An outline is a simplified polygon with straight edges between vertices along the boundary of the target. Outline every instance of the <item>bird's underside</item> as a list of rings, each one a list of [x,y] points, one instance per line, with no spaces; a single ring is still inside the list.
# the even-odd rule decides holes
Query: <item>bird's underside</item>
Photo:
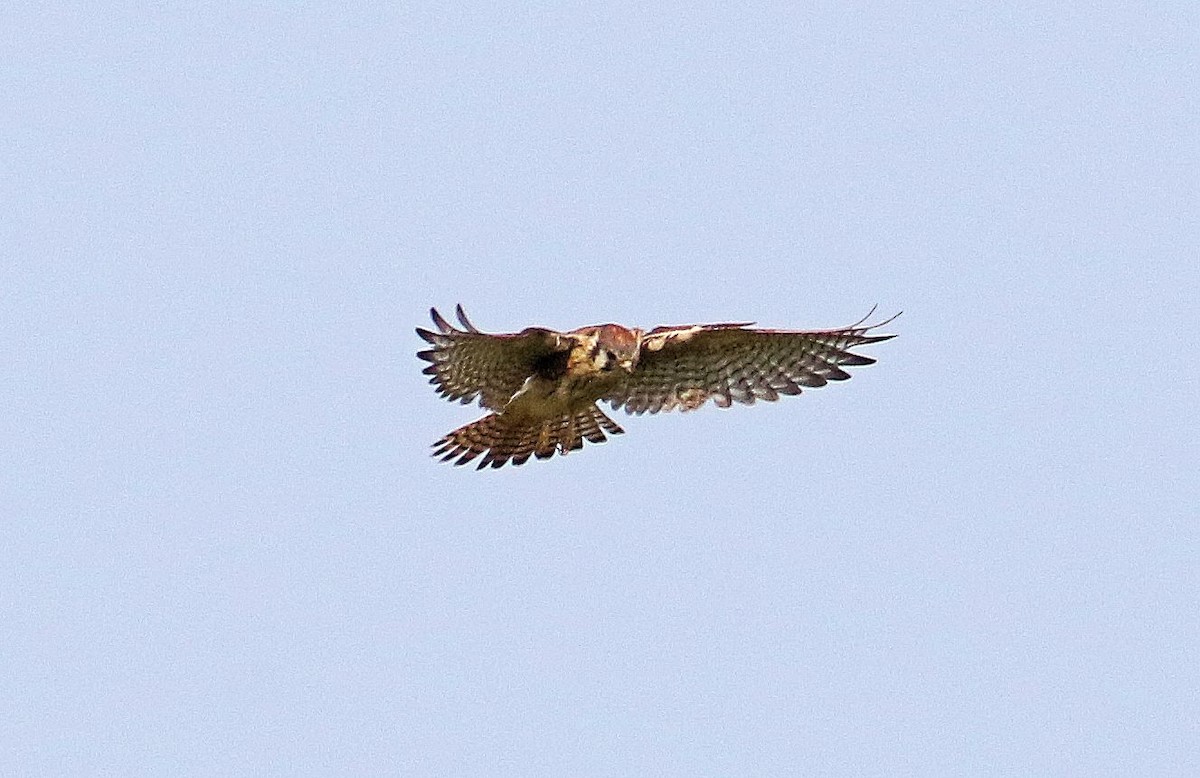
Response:
[[[843,368],[872,364],[876,360],[851,352],[855,348],[895,336],[870,334],[896,317],[871,325],[864,320],[841,329],[805,331],[751,329],[749,322],[661,327],[646,331],[606,323],[565,332],[533,327],[511,334],[487,334],[476,329],[458,305],[455,310],[462,330],[451,325],[433,308],[430,313],[437,331],[418,328],[416,333],[433,347],[417,354],[429,364],[424,370],[441,396],[465,404],[476,400],[491,413],[448,434],[434,444],[434,455],[460,466],[481,456],[478,467],[524,464],[531,456],[542,459],[581,448],[585,440],[596,444],[624,431],[595,404],[603,400],[632,414],[697,409],[710,399],[719,407],[768,401],[851,377]]]

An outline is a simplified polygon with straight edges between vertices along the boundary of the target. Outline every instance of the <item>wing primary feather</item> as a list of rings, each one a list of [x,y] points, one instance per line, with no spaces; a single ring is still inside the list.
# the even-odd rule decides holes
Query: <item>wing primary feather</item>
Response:
[[[461,304],[456,304],[456,316],[458,320],[468,333],[480,334],[480,331],[469,321]]]
[[[431,308],[430,311],[431,318],[435,324],[443,334],[447,334],[453,331],[453,327],[447,322],[435,308]]]
[[[899,317],[904,311],[898,312],[890,317],[875,324],[863,327],[864,323],[874,314],[878,307],[876,303],[865,316],[855,323],[844,329],[856,329],[861,327],[868,330],[884,326],[890,323]],[[895,336],[890,335],[888,336],[883,336],[883,340]]]
[[[852,329],[857,328],[862,325],[874,314],[878,307],[877,303],[872,306],[872,307],[867,314],[848,328],[846,329]]]

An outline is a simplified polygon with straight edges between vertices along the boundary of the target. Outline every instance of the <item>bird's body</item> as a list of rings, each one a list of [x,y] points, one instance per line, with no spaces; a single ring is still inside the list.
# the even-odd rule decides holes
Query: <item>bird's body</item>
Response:
[[[430,313],[439,332],[417,329],[417,333],[434,347],[417,355],[431,364],[424,369],[443,396],[466,403],[476,399],[493,413],[448,434],[435,444],[435,455],[462,465],[483,454],[479,467],[523,463],[532,455],[542,459],[582,447],[584,439],[598,443],[624,431],[595,405],[602,399],[631,413],[697,409],[711,398],[718,406],[767,400],[850,377],[840,366],[867,365],[875,360],[847,351],[853,346],[885,340],[893,336],[866,334],[879,324],[821,331],[752,330],[744,323],[660,327],[649,331],[612,324],[589,326],[566,332],[531,327],[514,334],[485,334],[474,328],[459,306],[456,310],[462,330],[453,327],[433,308]]]

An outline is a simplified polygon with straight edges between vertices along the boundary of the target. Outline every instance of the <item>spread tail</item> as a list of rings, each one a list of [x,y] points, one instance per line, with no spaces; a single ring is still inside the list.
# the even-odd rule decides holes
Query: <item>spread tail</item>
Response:
[[[583,447],[584,439],[595,444],[606,441],[605,431],[611,434],[621,434],[624,430],[593,404],[559,418],[548,420],[517,419],[494,413],[453,431],[435,443],[433,455],[444,461],[454,460],[455,465],[465,464],[485,453],[477,466],[478,470],[489,465],[497,469],[510,461],[515,465],[522,465],[532,455],[540,459],[550,458],[557,450],[563,454]]]

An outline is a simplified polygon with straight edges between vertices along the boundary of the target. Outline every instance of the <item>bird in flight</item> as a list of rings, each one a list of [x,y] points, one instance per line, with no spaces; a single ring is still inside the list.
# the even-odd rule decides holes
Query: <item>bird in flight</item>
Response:
[[[657,327],[648,331],[607,323],[561,332],[534,326],[512,334],[487,334],[475,328],[459,305],[455,310],[461,330],[451,325],[433,308],[430,313],[437,332],[417,327],[416,333],[433,347],[416,354],[429,364],[423,370],[442,397],[465,404],[476,400],[491,413],[444,436],[434,444],[434,456],[461,466],[482,455],[477,468],[524,464],[532,455],[540,459],[582,448],[584,440],[597,444],[624,430],[595,405],[599,400],[632,414],[697,409],[710,399],[719,407],[773,400],[851,377],[843,368],[871,364],[876,360],[850,351],[856,347],[889,339],[895,335],[873,333],[896,317],[869,326],[865,319],[845,328],[812,331],[751,329],[751,323],[728,323]]]

